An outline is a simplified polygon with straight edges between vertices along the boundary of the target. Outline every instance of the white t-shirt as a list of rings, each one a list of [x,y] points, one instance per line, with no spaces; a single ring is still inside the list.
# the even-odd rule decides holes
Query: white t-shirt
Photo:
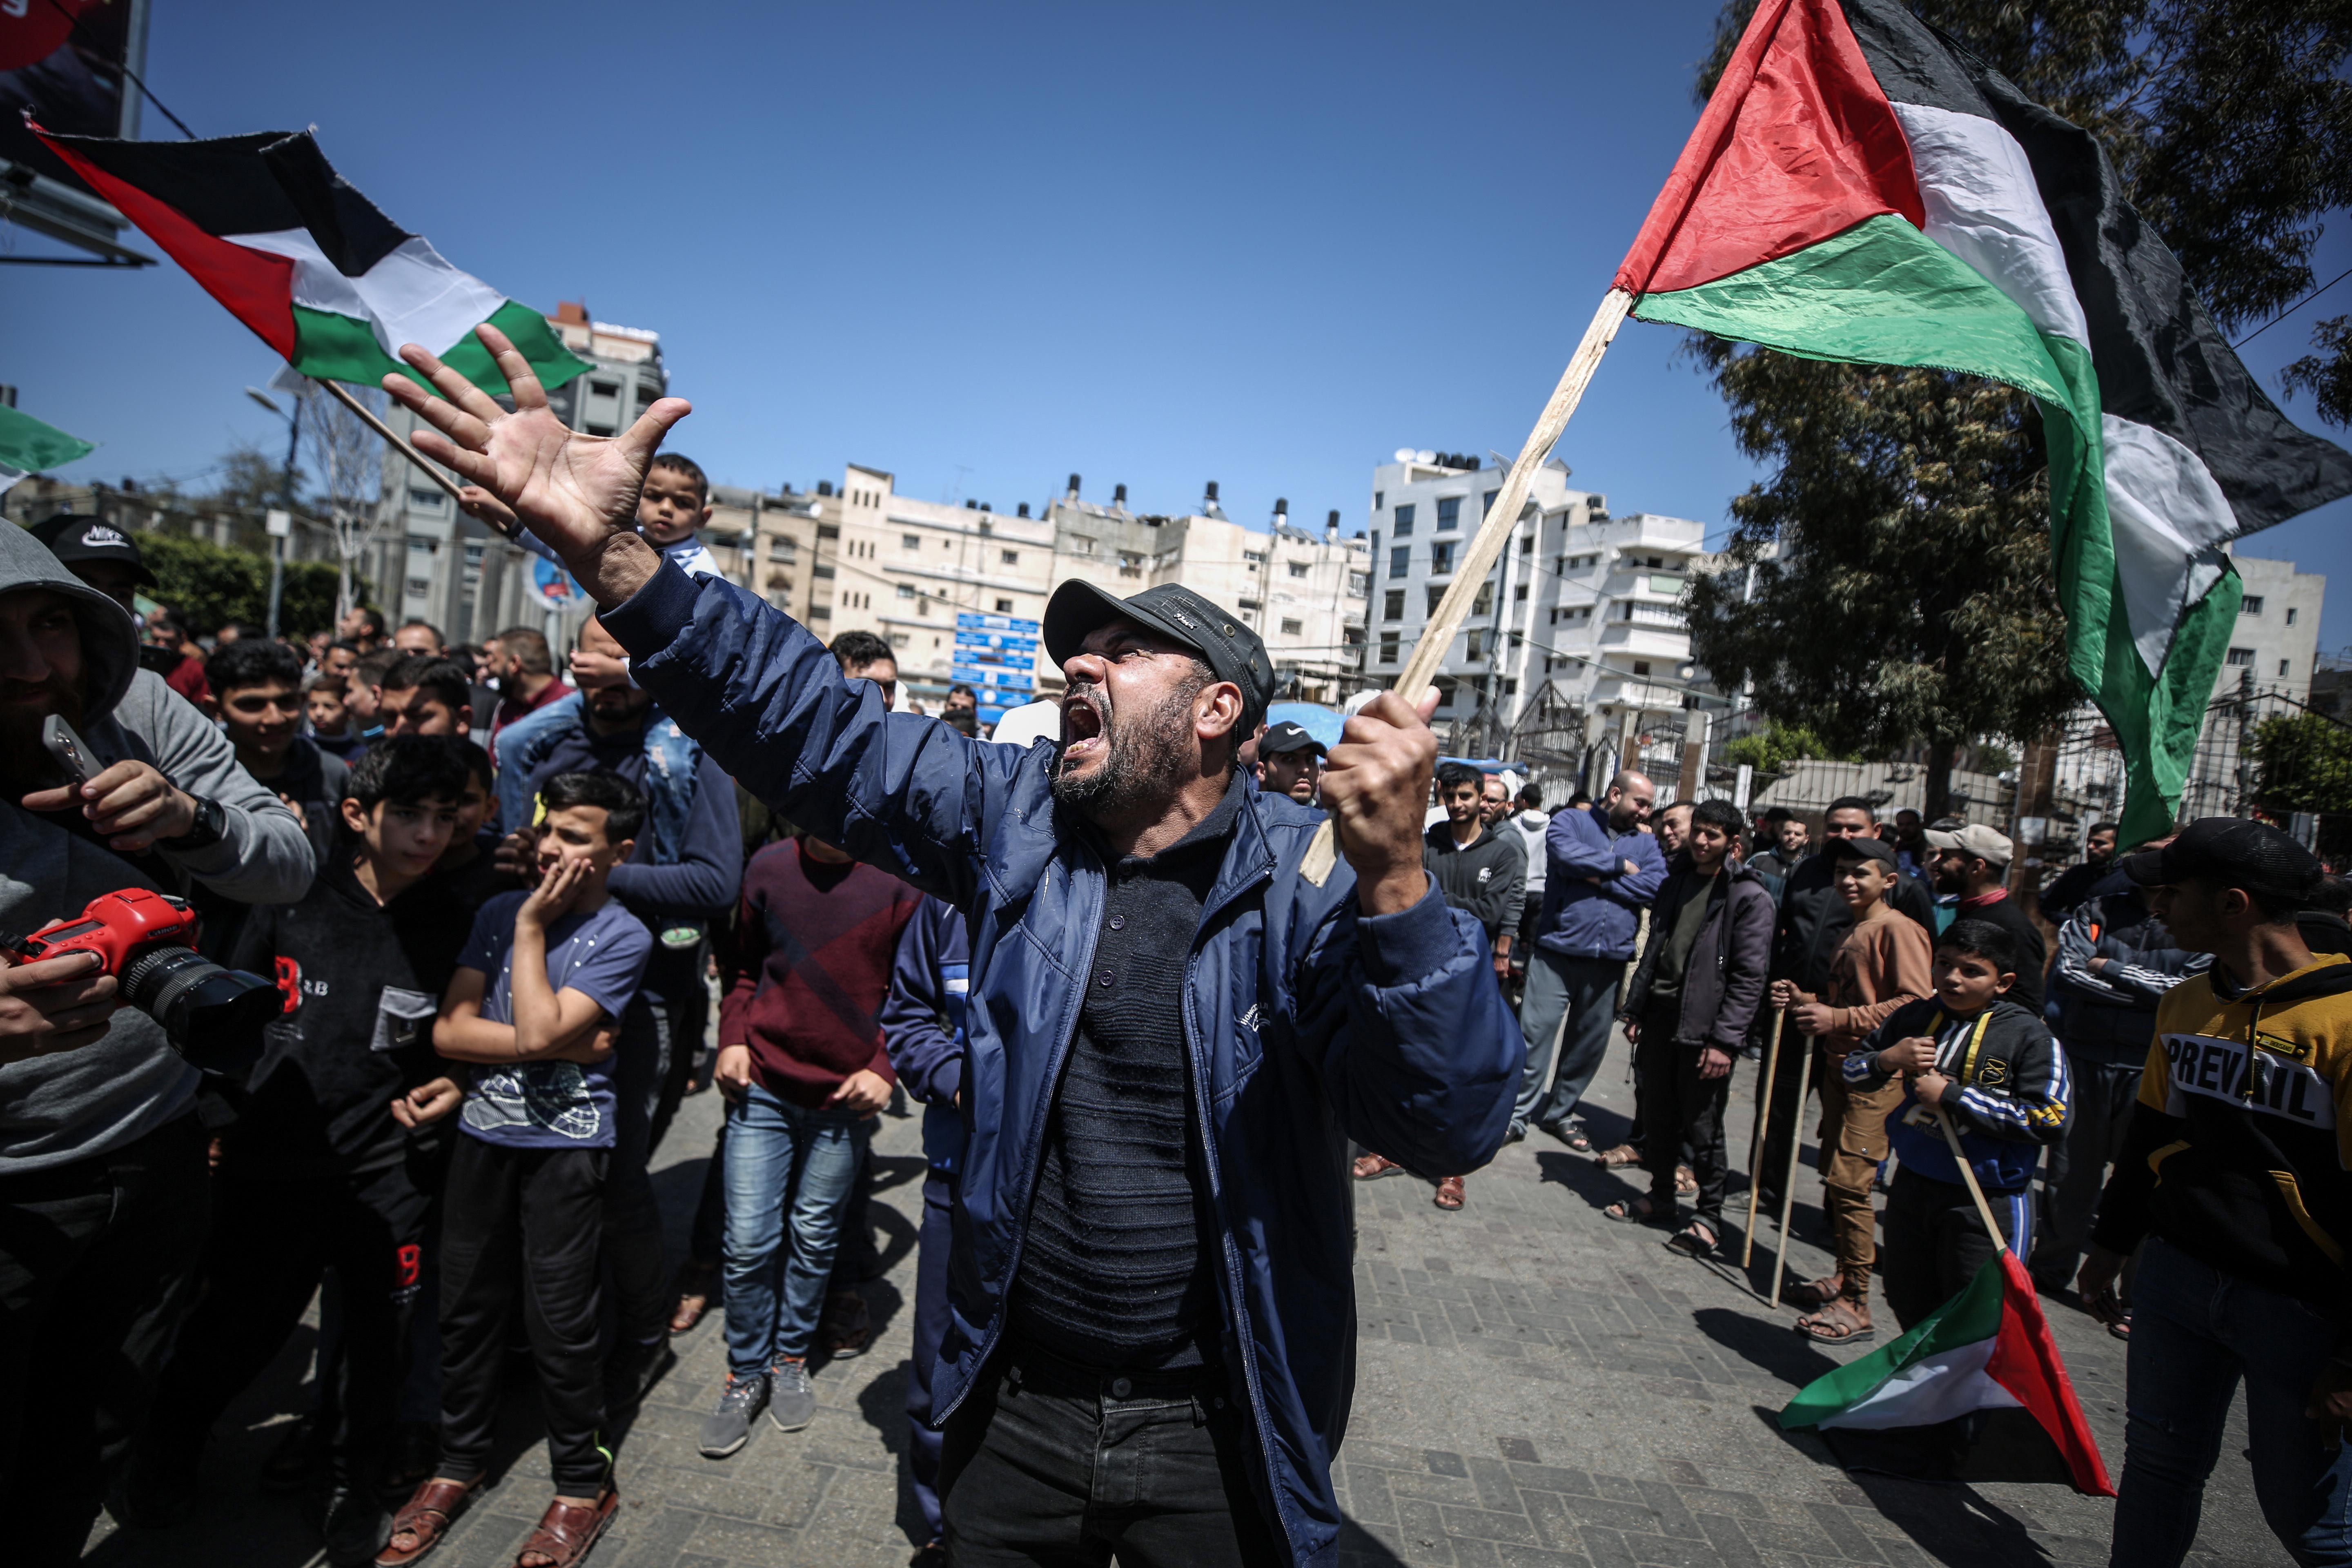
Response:
[[[1538,894],[1545,889],[1548,857],[1545,839],[1550,816],[1538,810],[1519,811],[1507,820],[1521,834],[1527,856],[1526,890],[1531,896]]]

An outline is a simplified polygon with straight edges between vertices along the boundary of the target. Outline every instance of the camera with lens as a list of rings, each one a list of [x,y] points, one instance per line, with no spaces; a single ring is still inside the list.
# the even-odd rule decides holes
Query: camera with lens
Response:
[[[283,998],[274,983],[247,972],[226,969],[194,952],[200,917],[184,900],[145,889],[125,889],[93,899],[80,915],[53,922],[25,937],[0,933],[0,944],[20,963],[88,952],[100,957],[104,972],[116,977],[123,1001],[147,1014],[162,1027],[168,1040],[191,1064],[208,1071],[240,1077],[259,1057],[261,1030],[282,1010]]]

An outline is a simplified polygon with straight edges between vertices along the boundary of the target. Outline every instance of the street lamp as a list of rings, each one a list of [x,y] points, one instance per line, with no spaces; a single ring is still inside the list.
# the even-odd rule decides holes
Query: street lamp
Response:
[[[244,390],[248,397],[273,414],[287,420],[289,429],[289,445],[281,477],[282,512],[272,513],[267,521],[272,540],[272,566],[267,614],[267,634],[274,640],[279,630],[285,540],[290,529],[294,500],[294,480],[299,448],[300,401],[297,398],[289,414],[265,392],[248,384]]]

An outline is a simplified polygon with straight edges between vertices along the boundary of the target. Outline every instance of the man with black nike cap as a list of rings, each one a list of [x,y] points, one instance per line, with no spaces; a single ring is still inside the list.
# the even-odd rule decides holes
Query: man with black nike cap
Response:
[[[2179,1564],[2196,1537],[2204,1484],[2219,1455],[2226,1415],[2242,1379],[2256,1495],[2270,1528],[2299,1563],[2352,1561],[2352,1288],[2345,1270],[2352,1245],[2352,959],[2309,951],[2295,917],[2320,891],[2321,864],[2288,836],[2252,820],[2204,818],[2163,847],[2127,857],[2121,866],[2181,948],[2213,954],[2212,966],[2165,992],[2126,1146],[2100,1202],[2093,1249],[2077,1279],[2086,1307],[2110,1324],[2125,1321],[2114,1288],[2124,1259],[2144,1243],[2133,1290],[2126,1395],[2127,1443],[2110,1561],[2117,1568]]]
[[[1259,787],[1269,793],[1286,795],[1302,805],[1314,805],[1321,760],[1327,749],[1298,723],[1287,721],[1268,726],[1257,743]]]
[[[666,564],[631,526],[647,463],[687,405],[662,398],[621,438],[585,438],[563,428],[512,345],[481,328],[515,398],[511,414],[414,344],[402,351],[446,402],[396,376],[397,396],[432,426],[419,444],[470,480],[477,515],[516,515],[561,555],[633,657],[632,675],[730,774],[793,823],[956,906],[972,934],[962,1115],[968,1136],[953,1229],[947,1323],[930,1390],[945,1435],[940,1479],[948,1558],[966,1568],[1043,1561],[1156,1564],[1328,1563],[1340,1528],[1330,1466],[1352,1394],[1351,1236],[1344,1167],[1350,1137],[1439,1176],[1481,1166],[1501,1142],[1525,1049],[1486,969],[1484,931],[1444,905],[1421,864],[1422,817],[1437,750],[1423,710],[1387,692],[1349,721],[1321,775],[1326,816],[1252,787],[1234,763],[1273,690],[1265,648],[1235,614],[1175,584],[1121,599],[1070,581],[1048,603],[1042,640],[1066,678],[1059,744],[990,745],[915,715],[892,715],[803,628],[743,589]]]
[[[136,621],[139,616],[134,602],[138,587],[155,588],[158,583],[133,540],[99,516],[60,512],[29,530],[79,579],[118,603]]]

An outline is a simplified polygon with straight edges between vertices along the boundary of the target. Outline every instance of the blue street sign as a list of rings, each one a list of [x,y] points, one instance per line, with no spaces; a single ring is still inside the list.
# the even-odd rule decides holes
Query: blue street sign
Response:
[[[958,629],[1009,632],[1034,637],[1042,631],[1042,622],[993,615],[985,615],[971,612],[959,612],[957,618]]]

